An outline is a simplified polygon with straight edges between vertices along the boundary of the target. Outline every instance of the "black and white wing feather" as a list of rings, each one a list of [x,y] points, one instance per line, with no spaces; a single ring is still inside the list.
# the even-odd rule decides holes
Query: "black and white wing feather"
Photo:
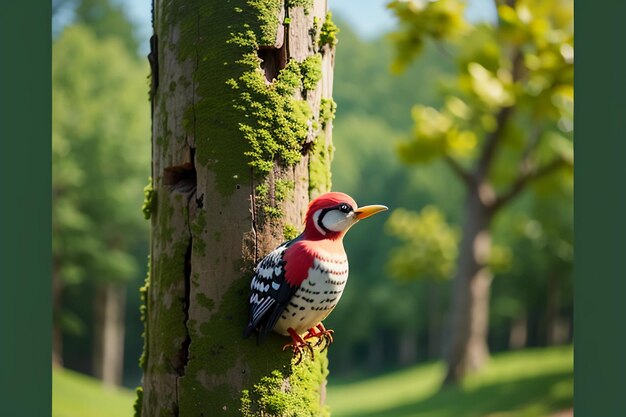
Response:
[[[259,341],[264,340],[274,326],[297,289],[289,285],[285,279],[285,268],[284,253],[295,240],[284,243],[261,260],[255,269],[255,273],[251,281],[249,322],[244,332],[245,339],[256,329],[259,333]]]

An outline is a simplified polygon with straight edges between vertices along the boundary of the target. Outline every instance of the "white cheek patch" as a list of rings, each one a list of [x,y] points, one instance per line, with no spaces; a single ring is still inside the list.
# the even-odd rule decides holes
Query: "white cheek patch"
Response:
[[[322,210],[321,209],[317,211],[316,211],[313,216],[313,222],[316,228],[322,235],[326,235],[326,231],[322,229],[319,225],[319,217],[321,214]]]
[[[353,213],[348,214],[337,210],[331,210],[323,217],[322,222],[324,226],[329,230],[336,232],[341,232],[348,229],[353,223],[352,219]]]

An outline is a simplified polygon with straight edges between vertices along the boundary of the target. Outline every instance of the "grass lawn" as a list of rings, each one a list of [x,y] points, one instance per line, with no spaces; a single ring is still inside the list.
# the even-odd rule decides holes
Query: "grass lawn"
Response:
[[[331,408],[333,417],[531,417],[548,416],[565,409],[571,408],[573,403],[573,350],[571,346],[526,350],[494,356],[482,373],[468,377],[462,387],[438,391],[444,375],[444,367],[440,362],[419,366],[362,381],[333,384],[332,379],[329,384],[327,402]]]
[[[331,408],[332,417],[537,417],[550,416],[559,411],[571,408],[573,403],[573,350],[571,346],[528,350],[494,356],[485,370],[479,374],[469,377],[461,388],[449,388],[440,392],[439,387],[445,369],[441,363],[421,365],[365,380],[350,382],[330,381],[327,401]],[[53,404],[52,417],[129,417],[133,415],[134,392],[126,389],[106,389],[95,379],[69,370],[55,369],[53,373]]]
[[[118,388],[106,388],[97,380],[88,376],[68,370],[60,369],[53,369],[52,402],[52,417],[129,417],[133,415],[133,406],[136,396],[134,391]]]

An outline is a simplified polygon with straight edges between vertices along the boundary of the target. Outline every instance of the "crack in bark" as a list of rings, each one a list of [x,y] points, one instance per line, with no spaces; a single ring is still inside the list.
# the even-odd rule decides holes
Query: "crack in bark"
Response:
[[[192,125],[193,143],[187,138],[190,160],[182,166],[183,170],[169,169],[170,176],[176,181],[174,187],[188,194],[186,202],[187,206],[187,217],[186,221],[188,229],[189,238],[185,254],[184,265],[184,294],[182,302],[184,317],[183,323],[186,337],[181,344],[179,352],[179,365],[176,370],[178,375],[176,379],[176,401],[173,405],[174,416],[178,417],[180,410],[180,383],[186,374],[186,369],[189,362],[189,349],[192,342],[189,329],[189,312],[191,305],[191,289],[192,257],[194,233],[192,227],[193,217],[192,202],[195,202],[197,208],[202,208],[204,194],[198,199],[197,194],[197,171],[195,167],[195,141],[197,129],[195,76],[199,67],[199,61],[198,42],[200,42],[200,15],[198,11],[196,25],[195,64],[193,71],[191,87]]]
[[[251,167],[251,176],[250,174],[251,182],[251,189],[250,194],[251,204],[252,228],[252,232],[254,236],[254,265],[256,265],[258,261],[259,241],[258,242],[257,217],[256,192],[255,188],[254,179],[254,171]]]
[[[186,337],[181,346],[181,350],[179,351],[180,359],[180,365],[177,370],[179,376],[178,380],[185,375],[186,367],[189,360],[189,347],[191,343],[190,333],[188,328],[190,301],[190,291],[191,269],[191,258],[193,237],[191,235],[190,237],[185,256],[184,275],[184,297],[182,301],[183,311],[185,316],[184,323],[186,333]]]

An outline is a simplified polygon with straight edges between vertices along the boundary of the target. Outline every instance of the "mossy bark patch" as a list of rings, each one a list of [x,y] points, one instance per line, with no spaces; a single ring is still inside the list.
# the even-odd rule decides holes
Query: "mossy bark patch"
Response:
[[[324,417],[330,415],[329,408],[323,404],[321,393],[325,390],[326,378],[328,374],[327,367],[327,356],[319,353],[312,359],[306,359],[300,364],[293,367],[290,374],[286,374],[278,370],[274,370],[268,375],[261,377],[258,383],[253,386],[252,390],[243,390],[241,401],[241,411],[243,417],[253,417],[257,416],[278,417],[282,416],[297,417]],[[319,389],[311,391],[311,387],[318,387]]]
[[[311,197],[321,194],[327,190],[331,189],[331,172],[329,168],[332,160],[333,145],[326,142],[326,136],[322,133],[320,133],[313,145],[310,156],[309,163],[309,192]]]
[[[338,43],[337,36],[339,29],[336,25],[332,19],[332,13],[328,12],[320,30],[319,47],[323,48],[325,44],[332,48]]]

